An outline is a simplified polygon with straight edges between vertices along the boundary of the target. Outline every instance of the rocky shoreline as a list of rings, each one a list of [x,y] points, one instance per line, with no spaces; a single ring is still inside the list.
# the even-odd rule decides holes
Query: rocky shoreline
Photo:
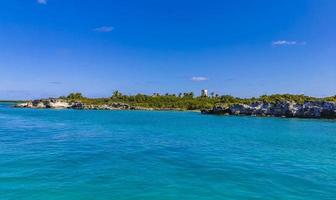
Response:
[[[215,105],[212,109],[201,110],[201,114],[220,115],[235,115],[258,116],[284,117],[291,118],[311,118],[332,119],[336,119],[336,102],[320,101],[309,101],[302,103],[303,104],[287,101],[281,101],[276,103],[257,102],[250,104],[233,104],[229,106],[228,105],[220,104]],[[13,107],[20,108],[51,109],[67,109],[90,110],[145,110],[154,111],[152,110],[168,111],[172,110],[179,111],[183,111],[183,109],[173,108],[153,108],[134,106],[124,103],[114,102],[114,103],[98,105],[94,104],[86,104],[79,101],[69,101],[65,99],[58,99],[50,98],[48,99],[42,99],[30,101],[22,103],[18,103]]]
[[[273,103],[257,102],[250,104],[234,104],[229,106],[223,105],[215,105],[212,109],[206,110],[201,110],[202,114],[227,115],[236,115],[259,116],[286,117],[289,118],[305,118],[328,119],[336,119],[336,102],[319,101],[315,101],[305,102],[301,104],[287,101]]]
[[[51,98],[49,99],[44,99],[34,100],[22,103],[18,103],[13,106],[16,108],[24,108],[45,109],[68,109],[89,110],[150,110],[148,111],[155,110],[167,111],[172,110],[180,111],[183,109],[169,108],[150,108],[137,106],[133,106],[129,105],[129,104],[116,102],[114,103],[100,105],[92,104],[86,104],[79,101],[71,102],[64,99],[57,99]]]

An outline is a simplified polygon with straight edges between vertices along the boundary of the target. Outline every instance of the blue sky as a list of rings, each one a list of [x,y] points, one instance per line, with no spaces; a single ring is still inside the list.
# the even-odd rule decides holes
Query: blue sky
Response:
[[[0,99],[16,99],[35,98],[64,95],[70,92],[81,92],[87,96],[110,96],[112,92],[117,89],[127,94],[144,93],[150,94],[154,92],[173,93],[193,91],[197,94],[203,87],[217,93],[245,97],[276,93],[297,93],[315,96],[330,96],[336,94],[336,0],[211,0],[207,1],[195,0],[125,0],[121,1],[103,0],[12,0],[0,2]]]

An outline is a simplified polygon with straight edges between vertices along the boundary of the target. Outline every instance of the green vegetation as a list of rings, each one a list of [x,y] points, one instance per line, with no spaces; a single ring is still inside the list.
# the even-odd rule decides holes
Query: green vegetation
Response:
[[[217,94],[212,93],[210,97],[195,97],[194,93],[190,92],[186,93],[172,94],[166,94],[162,95],[155,93],[152,95],[139,94],[135,95],[123,95],[120,91],[115,91],[110,98],[89,98],[85,97],[80,93],[72,93],[65,97],[59,97],[61,98],[73,102],[79,101],[86,104],[101,105],[105,104],[120,103],[124,103],[128,104],[132,106],[137,106],[149,108],[155,108],[160,109],[167,108],[188,110],[192,110],[207,109],[212,108],[216,104],[225,104],[229,105],[239,103],[249,104],[255,102],[259,101],[271,103],[275,103],[281,101],[292,101],[298,103],[302,103],[306,101],[331,101],[336,102],[336,96],[329,97],[325,98],[319,98],[302,95],[283,94],[265,95],[261,96],[257,98],[239,98],[228,95],[221,96]]]

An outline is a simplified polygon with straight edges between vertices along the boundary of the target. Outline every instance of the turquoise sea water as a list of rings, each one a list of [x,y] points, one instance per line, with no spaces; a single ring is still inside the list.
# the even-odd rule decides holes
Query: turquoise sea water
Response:
[[[336,121],[246,117],[229,117],[207,116],[192,112],[105,111],[47,110],[17,109],[11,108],[9,104],[1,103],[0,108],[0,200],[102,200],[109,199],[118,200],[144,199],[157,200],[180,199],[185,200],[194,199],[215,199],[308,200],[336,199]]]

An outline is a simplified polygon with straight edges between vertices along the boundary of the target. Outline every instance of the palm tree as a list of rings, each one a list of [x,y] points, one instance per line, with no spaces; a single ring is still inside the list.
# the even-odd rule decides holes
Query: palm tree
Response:
[[[117,90],[113,92],[112,98],[118,98],[122,96],[122,93]]]

